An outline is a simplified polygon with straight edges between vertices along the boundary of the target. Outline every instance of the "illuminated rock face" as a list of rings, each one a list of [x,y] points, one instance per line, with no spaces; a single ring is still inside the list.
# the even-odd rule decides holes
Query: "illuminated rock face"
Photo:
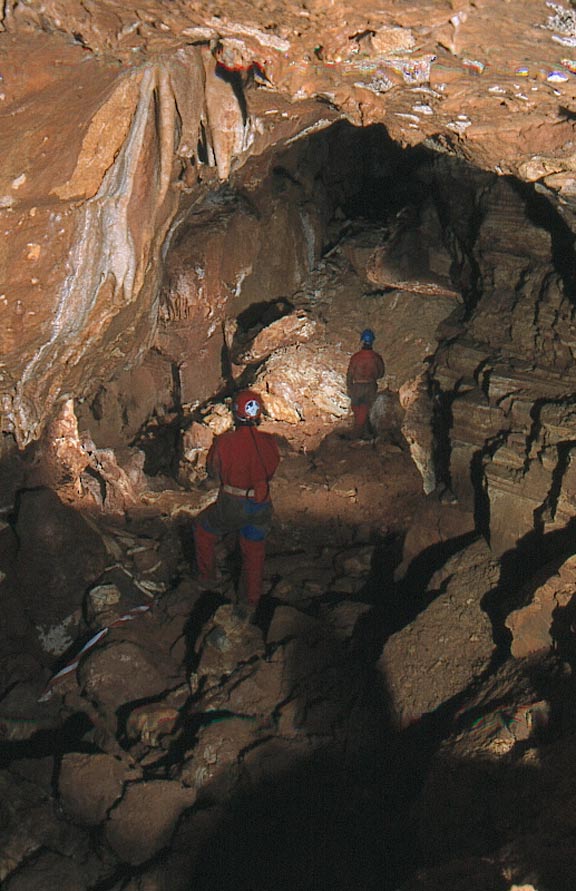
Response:
[[[99,448],[126,447],[151,418],[161,426],[223,391],[263,360],[256,379],[268,391],[271,416],[295,428],[305,417],[321,424],[347,413],[343,374],[361,316],[348,313],[338,331],[324,330],[318,309],[313,336],[277,337],[272,327],[256,337],[241,315],[260,303],[295,301],[295,315],[324,292],[309,285],[319,260],[337,243],[365,286],[380,295],[376,311],[362,304],[365,323],[377,325],[387,360],[386,384],[404,399],[404,431],[427,492],[446,484],[471,508],[495,549],[505,551],[532,531],[555,531],[573,516],[570,431],[574,327],[570,296],[574,179],[573,122],[569,113],[576,86],[569,49],[576,37],[576,14],[535,0],[401,4],[356,3],[348,12],[320,0],[301,8],[224,2],[215,16],[209,4],[145,2],[136,12],[113,0],[93,6],[48,0],[40,11],[24,1],[4,5],[0,37],[0,218],[4,229],[0,258],[0,411],[3,453],[48,435],[69,402]],[[419,173],[419,219],[410,221],[409,200],[380,238],[345,230],[343,220],[356,195],[358,217],[367,212],[358,188],[367,167],[394,182],[393,151],[431,152],[428,180]],[[536,220],[524,194],[503,174],[536,184],[553,224]],[[351,124],[367,133],[361,153],[357,149]],[[7,493],[18,488],[13,473]]]
[[[178,114],[176,96],[180,90],[202,93],[200,61],[196,52],[161,65],[153,63],[123,72],[58,39],[35,35],[10,44],[6,57],[5,101],[18,123],[18,137],[4,127],[2,201],[7,245],[3,302],[6,321],[2,331],[4,409],[19,442],[24,445],[39,434],[54,404],[65,394],[80,396],[88,384],[136,361],[151,343],[155,326],[161,250],[179,202],[173,179]],[[31,57],[40,60],[16,83],[16,69]]]
[[[0,47],[2,106],[0,204],[3,229],[0,347],[3,426],[22,446],[39,436],[57,401],[94,392],[95,385],[140,362],[157,333],[159,286],[172,237],[199,196],[239,173],[247,160],[345,117],[359,125],[384,122],[392,138],[402,145],[427,144],[491,170],[543,182],[553,195],[568,203],[575,189],[572,141],[573,123],[561,108],[570,106],[575,84],[567,57],[576,22],[537,2],[431,3],[415,6],[356,4],[353,13],[319,1],[297,10],[279,4],[223,3],[216,17],[208,4],[171,3],[169,10],[151,0],[136,12],[113,0],[89,9],[79,3],[44,2],[41,11],[21,1],[3,7]],[[244,179],[250,190],[266,162]],[[225,296],[211,294],[202,298],[211,307]],[[248,267],[239,262],[233,274],[246,277]],[[255,233],[248,224],[247,242]]]
[[[460,889],[475,875],[486,887],[532,887],[520,844],[502,857],[502,871],[483,854],[509,841],[512,801],[531,852],[535,835],[565,843],[573,883],[573,839],[558,832],[564,824],[567,769],[573,762],[570,707],[564,737],[544,762],[560,765],[545,795],[534,781],[538,715],[547,715],[536,676],[526,681],[522,659],[491,680],[506,620],[513,656],[537,655],[553,644],[573,658],[573,557],[549,567],[517,592],[522,578],[568,545],[576,511],[574,237],[576,12],[545,0],[11,0],[0,5],[0,739],[18,743],[84,714],[94,727],[54,761],[30,762],[1,770],[8,852],[0,853],[0,880],[11,887],[181,887],[211,835],[217,861],[234,831],[220,845],[221,802],[235,794],[237,780],[258,783],[285,773],[290,802],[308,774],[290,774],[330,740],[346,774],[358,752],[363,766],[380,764],[383,752],[385,809],[366,785],[348,806],[348,778],[317,779],[319,761],[311,761],[311,798],[350,828],[375,811],[380,843],[383,811],[404,799],[411,739],[454,717],[453,737],[432,767],[428,806],[417,817],[424,852],[461,838],[472,864],[459,859],[433,886]],[[258,386],[268,411],[264,426],[280,438],[284,457],[274,481],[276,518],[265,570],[270,621],[264,637],[226,605],[205,614],[206,596],[188,579],[193,517],[214,498],[200,483],[213,438],[233,424],[226,396],[236,386]],[[344,382],[362,328],[373,327],[387,367],[379,407],[383,436],[371,443],[348,441],[349,403]],[[241,831],[234,870],[254,859],[266,866],[262,883],[233,875],[232,886],[270,887],[266,858],[246,858]],[[363,596],[391,614],[382,646],[367,633],[375,617]],[[80,659],[45,699],[46,681],[71,647]],[[298,835],[319,838],[315,810],[298,806]],[[344,888],[363,883],[330,853],[322,856]],[[390,763],[383,712],[402,733],[401,751]],[[503,785],[491,767],[495,758],[512,764],[518,788]],[[335,848],[365,854],[375,826]],[[535,815],[534,801],[561,803]],[[559,676],[552,703],[567,693]],[[400,560],[393,585],[387,561]],[[477,824],[491,827],[476,846]]]

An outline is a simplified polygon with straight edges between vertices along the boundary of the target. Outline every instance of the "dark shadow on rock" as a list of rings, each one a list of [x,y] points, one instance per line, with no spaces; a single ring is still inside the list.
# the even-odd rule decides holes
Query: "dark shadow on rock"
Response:
[[[413,559],[402,579],[396,583],[376,562],[371,576],[367,583],[367,588],[384,587],[387,596],[379,598],[377,606],[386,636],[395,632],[413,621],[421,613],[442,593],[443,589],[432,591],[427,590],[429,583],[435,572],[443,566],[448,559],[464,549],[478,539],[478,534],[472,531],[463,535],[432,545],[424,550]]]
[[[321,752],[278,777],[235,797],[226,807],[226,815],[214,834],[205,843],[200,859],[193,871],[190,891],[269,891],[273,888],[306,891],[355,889],[363,891],[394,889],[393,851],[392,814],[384,815],[364,789],[359,789],[346,767],[338,757]]]
[[[46,728],[38,730],[27,739],[23,740],[6,741],[0,740],[0,770],[7,769],[14,762],[39,759],[49,757],[59,757],[70,752],[78,752],[93,753],[99,750],[90,742],[85,740],[85,736],[93,728],[90,722],[84,714],[74,714],[62,720],[61,724],[51,729]]]
[[[567,891],[574,886],[567,855],[576,851],[571,830],[557,821],[564,808],[553,802],[559,796],[570,802],[573,792],[565,787],[566,762],[572,758],[576,745],[573,725],[567,726],[560,707],[569,692],[565,685],[574,686],[555,656],[540,656],[515,662],[518,686],[506,689],[504,682],[478,706],[467,710],[466,705],[482,688],[482,678],[434,711],[391,738],[389,768],[398,777],[398,807],[405,812],[405,831],[414,842],[417,861],[401,891],[460,891],[465,887],[480,891],[508,891],[511,884],[533,883],[540,891]],[[514,711],[527,691],[531,702],[543,698],[551,705],[549,723],[529,729],[529,738],[515,739]],[[475,858],[492,866],[483,885],[472,881],[481,871]],[[482,744],[471,739],[482,721],[486,722]],[[508,743],[505,749],[488,747],[497,737]],[[498,669],[497,663],[484,675],[487,682]],[[510,732],[506,723],[506,714],[510,715]]]
[[[482,606],[490,617],[497,636],[497,641],[504,649],[510,644],[510,633],[503,623],[508,614],[530,602],[533,592],[549,578],[554,575],[565,560],[574,553],[576,545],[576,519],[569,521],[564,528],[546,534],[536,531],[532,531],[519,540],[515,548],[506,552],[500,557],[501,571],[498,585],[484,596]]]
[[[387,797],[388,747],[386,694],[367,659],[352,658],[347,644],[332,638],[329,629],[303,616],[304,638],[286,637],[284,675],[292,692],[272,721],[283,721],[284,734],[272,728],[251,748],[241,753],[236,782],[225,797],[217,781],[201,790],[197,807],[186,816],[178,845],[190,834],[191,841],[196,837],[195,822],[213,807],[219,817],[202,841],[196,861],[190,863],[190,891],[226,891],[270,891],[273,887],[314,891],[321,889],[393,890],[406,863],[406,849],[401,838],[402,816],[390,808]],[[267,659],[274,659],[279,645],[271,645]],[[289,716],[279,717],[287,705]]]

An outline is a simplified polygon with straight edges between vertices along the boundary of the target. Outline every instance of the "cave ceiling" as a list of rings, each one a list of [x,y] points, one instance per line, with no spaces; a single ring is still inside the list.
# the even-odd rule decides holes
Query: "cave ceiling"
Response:
[[[314,0],[305,3],[255,2],[189,3],[182,0],[148,0],[135,6],[113,0],[7,1],[0,9],[0,213],[3,225],[0,276],[0,353],[0,408],[3,430],[22,446],[39,436],[56,404],[71,396],[81,397],[119,370],[136,364],[155,339],[164,260],[175,233],[195,204],[230,180],[255,188],[261,168],[254,162],[342,119],[359,128],[381,123],[399,147],[423,146],[491,172],[534,183],[571,222],[576,192],[574,126],[576,79],[576,13],[570,5],[536,0],[390,0],[345,4]]]

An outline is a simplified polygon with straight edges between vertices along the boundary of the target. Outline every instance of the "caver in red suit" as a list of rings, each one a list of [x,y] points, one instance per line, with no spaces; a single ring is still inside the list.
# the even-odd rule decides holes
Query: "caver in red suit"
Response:
[[[385,371],[384,361],[380,355],[373,350],[372,345],[375,338],[374,332],[370,329],[365,329],[361,335],[362,349],[355,353],[350,360],[347,373],[347,389],[354,417],[353,433],[358,436],[364,436],[369,435],[369,415],[370,409],[376,398],[378,390],[377,380],[383,376]]]
[[[226,533],[234,532],[238,534],[242,558],[242,570],[239,595],[253,608],[257,605],[262,594],[265,540],[271,526],[272,510],[269,488],[269,483],[277,468],[280,458],[277,444],[274,436],[256,430],[256,425],[262,414],[262,401],[254,391],[246,390],[237,394],[233,406],[236,428],[217,437],[208,453],[207,464],[208,473],[220,479],[220,489],[217,500],[197,517],[194,530],[196,557],[200,582],[209,586],[215,579],[215,546],[218,539]]]

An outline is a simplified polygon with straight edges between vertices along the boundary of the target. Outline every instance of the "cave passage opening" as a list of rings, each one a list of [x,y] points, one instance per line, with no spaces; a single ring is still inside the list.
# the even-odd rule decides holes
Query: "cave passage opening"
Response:
[[[167,259],[154,361],[170,365],[149,420],[123,406],[120,439],[145,451],[145,472],[193,486],[204,478],[205,447],[190,431],[199,424],[220,431],[225,425],[226,399],[236,388],[255,384],[265,395],[272,427],[292,451],[313,454],[345,423],[348,412],[343,383],[346,361],[362,328],[373,327],[386,362],[385,388],[399,394],[420,380],[422,394],[415,400],[418,427],[409,444],[426,493],[452,498],[474,513],[473,530],[491,541],[492,504],[484,467],[505,447],[514,421],[505,414],[493,431],[461,449],[457,430],[467,404],[490,401],[495,362],[503,359],[517,365],[567,363],[572,355],[554,331],[540,335],[544,351],[528,343],[521,316],[531,301],[544,308],[547,302],[572,302],[573,239],[567,224],[540,190],[482,170],[428,146],[400,148],[381,125],[359,129],[343,122],[250,161],[226,184],[192,207],[173,237]],[[375,586],[392,579],[406,530],[399,526],[379,533],[382,550]],[[403,405],[382,420],[402,440]],[[474,344],[477,356],[466,369],[458,366],[462,344]],[[332,529],[342,529],[342,520],[324,507],[320,520]],[[99,395],[97,423],[106,412]],[[556,470],[553,485],[561,488],[560,470]],[[544,500],[536,513],[547,511]]]
[[[159,461],[152,451],[162,428],[156,417],[164,413],[203,409],[214,398],[257,379],[260,368],[277,351],[298,342],[299,332],[283,335],[279,325],[276,340],[258,350],[249,349],[256,336],[282,316],[301,311],[323,327],[310,337],[311,342],[338,343],[352,353],[360,331],[369,324],[381,333],[378,344],[386,354],[399,351],[391,341],[391,294],[406,305],[404,309],[408,355],[401,369],[394,354],[388,363],[387,386],[396,391],[434,357],[433,329],[446,318],[456,325],[479,300],[479,272],[473,249],[478,223],[479,172],[425,147],[401,149],[380,125],[361,130],[340,122],[269,157],[252,159],[221,190],[195,205],[172,239],[162,293],[157,343],[160,355],[171,362],[179,383],[155,410],[156,418],[140,440],[134,417],[126,426],[134,445],[142,445],[147,453],[147,469],[175,471],[167,450]],[[338,263],[350,296],[339,294],[340,312],[336,306],[334,280]],[[302,423],[307,423],[299,398],[292,401]],[[418,352],[415,344],[418,339],[427,345]],[[431,296],[424,311],[422,294]],[[342,418],[342,406],[332,417]]]
[[[111,514],[103,541],[89,540],[94,571],[70,585],[85,592],[83,633],[95,631],[96,604],[115,595],[124,610],[140,602],[143,591],[162,591],[167,654],[185,657],[188,674],[179,688],[172,675],[141,691],[123,674],[121,653],[106,698],[92,688],[108,734],[113,726],[122,749],[138,761],[143,772],[130,791],[162,787],[175,811],[177,796],[198,788],[198,802],[175,821],[176,843],[160,841],[148,860],[132,836],[133,854],[95,887],[123,890],[150,870],[167,869],[194,888],[228,886],[264,891],[291,875],[294,887],[394,888],[427,859],[413,839],[410,811],[439,743],[467,698],[498,665],[488,630],[478,635],[485,650],[458,638],[448,655],[473,648],[474,665],[455,690],[445,676],[420,668],[413,699],[397,686],[401,658],[384,661],[383,648],[434,605],[455,601],[464,614],[473,609],[454,586],[459,575],[472,586],[477,566],[465,555],[490,562],[478,532],[497,540],[508,518],[498,514],[486,467],[517,430],[513,408],[523,395],[512,374],[534,363],[557,370],[569,359],[559,331],[531,345],[525,322],[530,301],[563,317],[562,289],[569,290],[569,234],[548,206],[528,189],[427,148],[401,149],[381,126],[359,130],[342,123],[267,157],[253,159],[226,185],[193,207],[171,242],[160,304],[157,339],[141,366],[101,389],[81,407],[80,425],[90,430],[99,466],[87,472],[94,501]],[[277,483],[277,521],[269,542],[264,647],[243,651],[230,628],[204,626],[224,603],[190,589],[190,518],[203,500],[206,452],[214,436],[231,424],[225,397],[248,382],[262,389],[268,409],[267,427],[281,439],[284,458]],[[363,327],[374,327],[386,365],[386,387],[407,396],[383,417],[382,435],[370,442],[352,444],[337,435],[350,424],[344,382],[347,360]],[[22,590],[35,608],[33,529],[45,522],[46,506],[31,490],[13,523],[19,537],[14,576],[30,561]],[[83,724],[58,750],[53,792],[71,813],[82,806],[61,777],[74,777],[76,755],[95,756],[99,743]],[[190,733],[165,741],[157,729],[133,730],[140,715],[173,718],[185,686]],[[574,441],[567,437],[546,495],[558,513]],[[146,506],[118,502],[126,524],[112,517],[114,486],[149,485]],[[538,418],[529,413],[527,436],[539,454],[550,447],[544,410],[551,400],[540,399]],[[111,845],[122,831],[113,825],[114,798],[100,828]],[[220,660],[236,645],[239,655],[229,683]],[[262,706],[252,688],[244,695],[259,671],[269,700]],[[9,749],[9,762],[37,754],[18,741]],[[123,797],[126,826],[143,809]],[[142,676],[155,678],[156,657],[138,663]],[[55,591],[65,568],[61,554],[57,572],[44,574]],[[537,512],[540,535],[548,535],[545,500]],[[499,582],[486,570],[491,585],[485,600],[499,600]],[[108,452],[127,455],[122,477]],[[460,620],[451,613],[442,629],[452,633]],[[476,410],[493,427],[473,427]],[[480,839],[475,850],[488,851],[493,837]],[[50,729],[41,731],[43,756]],[[273,673],[279,663],[288,686]],[[247,731],[259,719],[258,737]],[[179,632],[169,640],[170,622]]]

